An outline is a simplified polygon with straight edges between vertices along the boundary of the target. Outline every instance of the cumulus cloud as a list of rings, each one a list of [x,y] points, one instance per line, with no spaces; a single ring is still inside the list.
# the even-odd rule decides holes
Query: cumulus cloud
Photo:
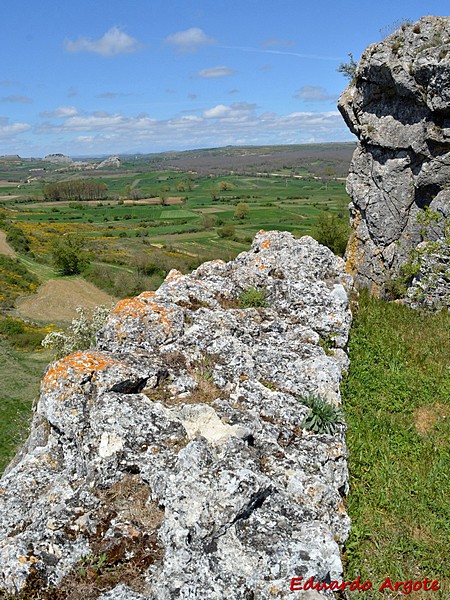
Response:
[[[251,104],[243,102],[241,103],[233,103],[230,105],[226,105],[220,104],[204,111],[202,116],[206,119],[229,119],[240,120],[249,118],[254,112],[256,108],[256,104]]]
[[[206,79],[213,78],[220,78],[234,75],[236,72],[235,70],[225,66],[218,66],[216,67],[206,68],[199,71],[197,75],[198,77]]]
[[[10,95],[1,98],[1,102],[8,103],[24,103],[28,104],[33,102],[34,101],[30,98],[25,96],[17,95]]]
[[[52,111],[47,111],[40,113],[40,116],[47,118],[63,118],[73,116],[79,113],[75,106],[61,106]]]
[[[73,115],[57,122],[48,121],[35,128],[34,133],[65,140],[66,145],[74,153],[111,153],[112,149],[116,152],[150,152],[159,150],[208,147],[230,145],[307,143],[329,141],[348,141],[351,137],[338,111],[320,112],[296,112],[284,115],[273,112],[259,112],[256,104],[241,102],[226,104],[219,104],[204,108],[203,112],[192,111],[169,119],[155,119],[145,113],[131,116],[120,113],[100,112]]]
[[[203,46],[213,44],[216,40],[206,35],[202,29],[194,27],[183,31],[180,31],[170,35],[164,40],[166,44],[172,45],[174,47],[180,52],[194,52]]]
[[[64,43],[65,50],[70,53],[87,52],[98,54],[105,57],[110,57],[122,54],[132,53],[138,50],[141,45],[138,40],[130,36],[116,27],[111,27],[99,40],[93,40],[85,37],[81,37],[74,41],[66,40]]]
[[[332,101],[336,100],[336,96],[330,95],[324,87],[318,86],[304,86],[299,89],[295,95],[295,98],[302,100],[306,102],[319,102]]]
[[[31,125],[24,123],[10,123],[8,118],[0,117],[0,138],[3,144],[4,143],[9,141],[13,142],[15,135],[23,133],[31,129]]]

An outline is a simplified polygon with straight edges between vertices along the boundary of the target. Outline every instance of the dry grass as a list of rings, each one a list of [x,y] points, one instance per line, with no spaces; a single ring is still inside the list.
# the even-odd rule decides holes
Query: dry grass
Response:
[[[425,435],[431,432],[439,420],[449,418],[450,414],[450,407],[439,403],[437,403],[431,406],[423,406],[417,409],[414,414],[414,425],[418,433],[422,435]]]
[[[0,253],[11,257],[15,257],[16,253],[12,247],[7,243],[6,238],[6,233],[2,231],[0,231]]]
[[[78,278],[76,279],[61,279],[48,281],[38,288],[38,293],[17,301],[17,313],[24,318],[41,321],[68,322],[77,317],[76,307],[81,306],[88,309],[92,309],[100,305],[111,305],[114,300],[111,296],[100,290],[92,284]]]
[[[136,475],[127,475],[108,489],[96,492],[101,504],[95,516],[98,521],[96,532],[89,541],[93,552],[81,560],[63,579],[57,587],[48,585],[43,576],[35,568],[31,573],[24,588],[13,593],[0,592],[0,599],[5,600],[95,600],[103,593],[121,583],[128,585],[131,589],[144,594],[148,592],[144,577],[145,572],[151,564],[161,561],[164,552],[157,539],[157,531],[163,519],[164,513],[156,503],[149,501],[150,488]]]

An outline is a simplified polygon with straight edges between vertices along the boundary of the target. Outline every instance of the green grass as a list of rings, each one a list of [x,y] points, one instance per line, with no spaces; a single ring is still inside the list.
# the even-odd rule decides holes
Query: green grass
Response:
[[[373,582],[376,591],[365,592],[364,599],[379,598],[378,586],[388,576],[393,580],[436,578],[444,585],[448,555],[450,524],[449,484],[450,450],[450,360],[449,337],[450,318],[448,313],[425,315],[398,304],[384,302],[361,294],[349,345],[351,364],[350,372],[342,388],[344,407],[348,423],[347,442],[349,448],[350,492],[348,498],[348,509],[353,525],[346,552],[346,580],[350,581],[358,575]],[[446,597],[444,593],[432,597]]]
[[[31,416],[32,400],[38,395],[39,383],[50,357],[49,352],[22,352],[14,349],[8,341],[0,337],[0,379],[2,383],[0,394],[0,474],[2,472],[17,449],[28,433]]]
[[[15,258],[10,258],[4,255],[0,254],[0,312],[6,309],[10,309],[14,304],[15,300],[19,297],[35,292],[40,283],[37,277],[31,273]]]

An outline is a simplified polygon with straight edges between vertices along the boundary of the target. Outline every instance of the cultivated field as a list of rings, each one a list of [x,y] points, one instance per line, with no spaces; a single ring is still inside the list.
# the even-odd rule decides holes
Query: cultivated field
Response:
[[[80,278],[66,280],[60,279],[49,280],[39,287],[35,294],[19,299],[16,303],[15,313],[23,319],[38,321],[68,322],[77,317],[76,308],[82,306],[89,310],[101,305],[111,306],[114,301],[113,297],[95,287],[94,285]]]

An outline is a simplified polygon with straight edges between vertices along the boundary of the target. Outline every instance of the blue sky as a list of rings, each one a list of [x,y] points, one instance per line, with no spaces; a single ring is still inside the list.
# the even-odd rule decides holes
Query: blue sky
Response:
[[[23,156],[41,156],[58,151],[72,156],[144,152],[249,144],[280,144],[353,140],[336,109],[336,99],[347,83],[335,69],[352,53],[357,60],[365,48],[391,32],[393,23],[403,19],[415,20],[426,14],[444,15],[447,2],[428,0],[328,1],[276,0],[164,0],[63,0],[17,1],[4,0],[0,28],[0,154],[18,153]]]

